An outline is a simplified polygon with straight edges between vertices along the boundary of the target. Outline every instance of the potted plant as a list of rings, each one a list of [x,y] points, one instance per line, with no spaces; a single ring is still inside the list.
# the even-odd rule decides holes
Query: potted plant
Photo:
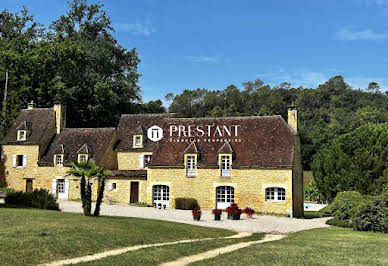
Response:
[[[193,219],[196,221],[199,221],[201,217],[202,212],[201,211],[199,206],[196,207],[196,208],[192,210]]]
[[[252,216],[255,212],[254,209],[250,208],[251,207],[246,207],[243,211],[243,213],[245,213],[247,217],[248,218],[252,218]]]
[[[236,203],[232,203],[229,207],[227,207],[225,211],[228,213],[228,219],[236,220],[240,220],[240,218],[242,211],[238,206]]]
[[[218,209],[213,209],[212,212],[214,215],[214,220],[221,220],[221,218],[222,210]]]

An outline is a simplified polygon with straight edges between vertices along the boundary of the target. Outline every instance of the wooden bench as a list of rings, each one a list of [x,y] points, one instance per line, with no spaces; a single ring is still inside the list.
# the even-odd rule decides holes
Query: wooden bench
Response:
[[[6,192],[4,191],[0,191],[0,204],[5,204],[5,202]]]

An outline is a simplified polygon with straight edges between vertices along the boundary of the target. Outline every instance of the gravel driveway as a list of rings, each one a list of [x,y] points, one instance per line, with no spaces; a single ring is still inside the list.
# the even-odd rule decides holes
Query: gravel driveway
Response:
[[[119,204],[115,205],[103,204],[101,206],[101,215],[110,216],[120,216],[153,219],[191,224],[201,226],[221,228],[238,231],[239,232],[253,232],[278,233],[285,234],[316,228],[329,227],[325,223],[328,218],[304,219],[298,219],[285,217],[254,215],[252,219],[246,219],[245,214],[241,215],[241,220],[230,220],[226,219],[226,214],[222,214],[221,221],[214,221],[214,217],[211,211],[203,211],[202,216],[200,221],[194,221],[192,217],[191,211],[186,210],[168,209],[166,210],[149,207],[139,207]],[[81,213],[83,212],[81,202],[65,201],[58,201],[61,211],[68,212]]]

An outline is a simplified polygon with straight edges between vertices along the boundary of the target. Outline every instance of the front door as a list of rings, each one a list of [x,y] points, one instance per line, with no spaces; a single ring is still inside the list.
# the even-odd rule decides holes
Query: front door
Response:
[[[216,208],[219,209],[225,209],[231,205],[234,201],[234,188],[230,186],[221,186],[216,188]]]
[[[130,203],[137,203],[139,200],[139,182],[131,182],[130,193]]]
[[[67,179],[57,179],[57,187],[58,199],[68,200],[69,188],[69,180]]]
[[[29,179],[27,180],[26,181],[26,192],[32,192],[33,190],[33,180]]]

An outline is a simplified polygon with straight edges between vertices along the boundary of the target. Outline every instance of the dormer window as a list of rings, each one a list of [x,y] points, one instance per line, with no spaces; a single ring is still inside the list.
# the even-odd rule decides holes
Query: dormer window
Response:
[[[186,171],[187,176],[195,176],[196,174],[196,159],[197,155],[193,154],[185,155],[185,159]]]
[[[143,136],[141,135],[134,135],[133,138],[133,148],[142,148],[143,146]]]
[[[88,160],[88,154],[78,154],[78,162],[81,163],[86,163]]]
[[[55,165],[63,165],[63,154],[56,154],[54,157]]]
[[[26,139],[27,131],[25,130],[18,130],[18,141],[25,141]]]

